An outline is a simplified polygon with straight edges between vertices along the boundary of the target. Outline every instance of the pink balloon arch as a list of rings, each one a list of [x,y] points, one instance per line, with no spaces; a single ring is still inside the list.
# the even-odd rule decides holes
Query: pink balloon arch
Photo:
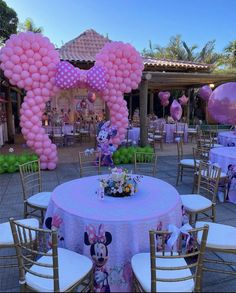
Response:
[[[96,57],[95,65],[89,70],[82,70],[75,68],[69,63],[64,61],[60,62],[59,53],[55,50],[54,46],[47,37],[43,37],[41,34],[29,32],[23,32],[17,35],[13,34],[0,51],[1,68],[11,84],[26,90],[26,95],[20,111],[20,125],[22,128],[22,133],[26,141],[27,145],[39,155],[42,169],[55,169],[58,160],[56,145],[52,143],[42,126],[42,116],[47,102],[61,89],[67,89],[79,87],[86,87],[91,92],[96,91],[100,93],[102,98],[108,105],[110,112],[112,125],[117,127],[118,132],[112,143],[117,146],[125,137],[128,125],[128,113],[127,104],[123,97],[123,93],[129,93],[133,89],[137,89],[140,82],[144,66],[140,54],[129,44],[125,44],[121,42],[115,42],[107,43]]]

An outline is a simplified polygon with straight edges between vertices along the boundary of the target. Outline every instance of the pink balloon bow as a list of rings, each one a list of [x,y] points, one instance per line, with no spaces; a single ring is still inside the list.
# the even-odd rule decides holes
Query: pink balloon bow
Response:
[[[105,90],[107,85],[105,69],[104,67],[95,65],[89,70],[82,70],[78,68],[75,68],[73,65],[66,61],[63,61],[58,64],[57,71],[55,78],[57,86],[62,89],[66,89],[73,88],[79,86],[82,82],[86,86],[95,91],[101,91]]]
[[[86,230],[88,234],[89,241],[91,245],[97,243],[105,243],[106,241],[104,225],[102,224],[100,224],[98,229],[98,233],[96,236],[96,230],[94,226],[90,224],[86,228]]]

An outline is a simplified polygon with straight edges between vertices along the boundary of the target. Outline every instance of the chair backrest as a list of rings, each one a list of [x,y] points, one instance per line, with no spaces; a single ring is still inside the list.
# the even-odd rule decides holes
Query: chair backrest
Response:
[[[202,265],[203,261],[203,255],[205,250],[208,231],[208,227],[206,224],[204,227],[192,229],[187,231],[188,235],[187,236],[181,233],[179,235],[175,244],[171,247],[168,246],[168,240],[171,236],[172,233],[168,231],[149,231],[150,243],[150,251],[151,273],[151,292],[158,292],[158,282],[179,282],[193,279],[195,285],[194,292],[200,292],[201,286]],[[170,260],[176,260],[185,258],[186,264],[182,262],[177,263],[172,267],[170,267]],[[202,232],[202,236],[200,244],[197,240],[197,234]],[[178,272],[178,277],[175,278],[171,277],[173,271]],[[189,270],[190,274],[186,274],[183,270]],[[190,269],[194,271],[194,273],[190,273]],[[171,272],[170,274],[166,273],[167,271]]]
[[[55,135],[61,135],[62,137],[63,133],[62,126],[53,126],[52,129],[52,133],[53,137]]]
[[[210,163],[200,161],[198,172],[197,191],[197,193],[205,196],[209,198],[214,202],[216,202],[216,196],[218,188],[220,177],[221,172],[221,168],[218,167]]]
[[[29,273],[38,277],[40,283],[40,279],[52,279],[54,287],[54,292],[60,292],[59,284],[58,263],[57,238],[57,232],[54,230],[46,230],[37,228],[33,228],[22,224],[18,222],[11,218],[10,221],[17,256],[19,271],[19,282],[23,289],[26,284],[25,274]],[[47,274],[42,273],[42,268],[46,268]],[[52,240],[49,247],[49,239]]]
[[[37,193],[42,191],[41,178],[40,164],[40,160],[35,160],[19,165],[20,175],[23,192],[24,200],[25,200],[30,196]]]
[[[183,142],[181,138],[177,139],[176,140],[177,149],[178,161],[179,161],[183,159]]]
[[[137,174],[139,174],[151,176],[155,176],[157,171],[157,153],[151,153],[135,152],[134,155],[134,172]]]
[[[79,152],[79,163],[80,177],[92,175],[98,175],[100,174],[101,160],[101,153],[98,151],[94,151],[92,152],[88,150],[89,151]]]
[[[176,132],[182,131],[185,132],[186,124],[187,123],[177,122],[176,122],[175,126],[176,124]]]

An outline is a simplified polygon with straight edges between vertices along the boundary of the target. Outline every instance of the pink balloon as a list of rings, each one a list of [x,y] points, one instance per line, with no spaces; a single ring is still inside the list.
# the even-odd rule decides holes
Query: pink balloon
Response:
[[[182,115],[182,109],[181,105],[176,101],[178,100],[174,100],[171,105],[170,110],[171,117],[175,120],[180,120],[180,119]]]
[[[211,86],[206,85],[202,86],[199,90],[199,95],[203,100],[208,101],[210,96],[212,93],[212,89],[209,87]]]
[[[236,82],[231,82],[220,85],[216,88],[212,93],[209,99],[208,104],[208,110],[213,119],[220,123],[231,125],[235,125],[236,123]]]
[[[93,92],[88,92],[87,99],[88,97],[89,102],[94,103],[96,99],[96,94]]]

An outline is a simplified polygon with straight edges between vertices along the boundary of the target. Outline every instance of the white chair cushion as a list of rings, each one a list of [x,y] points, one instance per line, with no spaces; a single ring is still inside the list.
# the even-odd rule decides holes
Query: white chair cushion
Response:
[[[212,148],[224,147],[220,144],[217,144],[215,142],[212,146]]]
[[[197,133],[197,130],[193,128],[188,128],[187,132],[188,130],[188,133]]]
[[[131,262],[132,270],[142,286],[145,292],[151,292],[151,276],[150,253],[141,253],[133,256]],[[193,278],[189,280],[176,282],[162,282],[158,281],[156,284],[157,292],[193,292],[194,288],[194,283]],[[157,277],[162,278],[170,278],[168,279],[177,278],[191,276],[191,272],[188,268],[183,270],[157,270]],[[156,265],[166,267],[186,266],[186,262],[183,257],[178,259],[156,259]]]
[[[190,166],[194,167],[194,159],[182,159],[181,161],[180,159],[180,164],[183,165]]]
[[[29,204],[40,208],[47,209],[51,196],[51,192],[41,192],[34,195],[33,195],[27,199],[27,201]]]
[[[53,137],[61,138],[64,137],[64,134],[53,134]]]
[[[64,292],[74,284],[84,277],[91,269],[93,265],[91,260],[85,256],[79,254],[69,250],[61,248],[58,248],[58,258],[59,276],[59,280],[60,292]],[[26,275],[26,283],[30,286],[36,290],[40,292],[54,292],[53,283],[53,279],[47,279],[38,277],[27,272]],[[36,265],[32,265],[31,270],[40,274],[44,274],[53,275],[53,271],[52,268],[41,267]],[[41,263],[52,264],[52,257],[44,256],[37,260]]]
[[[10,222],[7,222],[0,224],[0,245],[13,245],[14,243],[14,242],[10,225]],[[39,227],[39,222],[37,219],[31,218],[32,219],[27,219],[17,220],[17,222],[30,227],[37,228]],[[32,238],[34,241],[35,237],[35,233],[32,233]]]
[[[187,211],[194,212],[195,212],[208,208],[212,206],[212,201],[211,201],[203,196],[202,196],[199,194],[189,194],[185,195],[181,195],[181,199],[184,207]]]
[[[159,139],[163,138],[162,135],[154,135],[154,139]]]
[[[198,221],[200,222],[196,222],[196,227],[200,227],[206,224],[209,225],[209,229],[208,234],[206,247],[216,249],[236,249],[236,228],[228,225],[221,224],[209,222],[204,222]],[[198,241],[200,241],[202,236],[202,231],[198,236]]]

